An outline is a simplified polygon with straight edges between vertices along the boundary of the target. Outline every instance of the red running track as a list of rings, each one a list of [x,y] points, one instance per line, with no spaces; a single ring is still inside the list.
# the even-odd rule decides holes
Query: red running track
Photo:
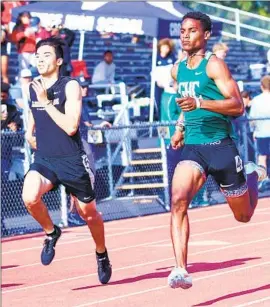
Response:
[[[47,268],[40,264],[40,254],[43,238],[40,234],[32,236],[23,236],[2,240],[2,307],[24,307],[96,306],[107,307],[175,307],[208,306],[240,307],[249,306],[270,306],[270,199],[260,199],[255,215],[250,223],[242,224],[235,221],[228,206],[224,205],[190,210],[191,234],[189,252],[189,271],[193,277],[193,286],[190,290],[170,289],[167,285],[167,277],[174,263],[173,254],[169,234],[169,214],[164,214],[110,222],[106,223],[107,245],[113,268],[113,275],[110,284],[103,286],[98,283],[93,242],[85,226],[65,230],[57,245],[55,261]]]

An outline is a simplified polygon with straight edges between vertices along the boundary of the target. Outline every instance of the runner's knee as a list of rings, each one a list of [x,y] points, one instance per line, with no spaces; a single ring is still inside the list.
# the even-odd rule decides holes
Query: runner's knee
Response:
[[[100,214],[99,213],[96,209],[96,206],[91,203],[82,205],[83,204],[79,203],[77,208],[78,212],[85,222],[89,223],[93,223],[98,219],[99,219]]]
[[[22,198],[24,203],[27,208],[27,209],[31,209],[31,207],[35,206],[40,200],[41,199],[40,195],[29,191],[23,191]]]
[[[178,193],[173,193],[172,196],[171,211],[174,213],[180,213],[178,212],[186,213],[188,208],[189,202],[187,193],[181,192],[176,192]]]

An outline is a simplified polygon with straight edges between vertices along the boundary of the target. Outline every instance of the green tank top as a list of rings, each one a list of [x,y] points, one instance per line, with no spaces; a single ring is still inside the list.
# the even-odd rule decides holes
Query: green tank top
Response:
[[[188,112],[184,112],[185,130],[185,144],[200,144],[214,142],[232,135],[232,125],[228,116],[202,109],[198,109]],[[195,97],[207,100],[221,100],[225,99],[213,80],[208,77],[206,72],[206,68],[208,61],[212,54],[211,52],[207,52],[205,58],[203,58],[198,67],[194,69],[189,69],[187,66],[187,57],[179,63],[177,76],[178,92],[181,98],[186,96]]]

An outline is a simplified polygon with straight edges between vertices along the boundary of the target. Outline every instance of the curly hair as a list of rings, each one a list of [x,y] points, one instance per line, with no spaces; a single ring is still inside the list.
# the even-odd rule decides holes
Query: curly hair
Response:
[[[168,46],[170,50],[169,53],[173,52],[174,50],[174,43],[171,39],[167,38],[165,38],[160,40],[159,40],[158,44],[157,48],[158,46],[158,50],[160,53],[161,46],[166,45]]]
[[[212,27],[212,22],[209,16],[200,12],[193,11],[195,12],[189,12],[183,16],[182,21],[182,22],[186,19],[193,19],[198,20],[200,21],[204,31],[210,31],[211,33]]]
[[[227,51],[225,52],[229,51],[229,48],[226,43],[219,42],[219,43],[214,44],[212,49],[213,53],[218,52],[216,51],[222,50]]]

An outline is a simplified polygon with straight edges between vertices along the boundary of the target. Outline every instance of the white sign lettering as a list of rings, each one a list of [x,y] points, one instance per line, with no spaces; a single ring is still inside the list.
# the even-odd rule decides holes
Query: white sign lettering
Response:
[[[169,26],[169,32],[171,37],[180,36],[180,26],[181,26],[180,22],[171,22]]]
[[[34,12],[30,15],[39,17],[43,26],[47,27],[48,26],[64,24],[65,27],[73,30],[96,31],[103,32],[124,33],[142,35],[144,34],[143,28],[143,20],[139,19],[120,18],[108,17],[100,17],[80,15],[67,14],[64,19],[64,14],[58,14],[44,13]]]
[[[75,15],[66,15],[65,22],[65,27],[70,29],[71,30],[78,30],[93,31],[94,29],[94,25],[95,17],[93,16]]]
[[[45,13],[35,12],[31,12],[31,16],[35,16],[40,18],[41,21],[41,25],[46,27],[47,26],[53,25],[56,24],[62,24],[63,20],[63,14],[59,14]]]
[[[143,23],[141,19],[116,18],[110,17],[99,17],[97,21],[96,31],[103,32],[124,33],[135,34],[141,35],[145,33],[142,29],[142,25]]]

